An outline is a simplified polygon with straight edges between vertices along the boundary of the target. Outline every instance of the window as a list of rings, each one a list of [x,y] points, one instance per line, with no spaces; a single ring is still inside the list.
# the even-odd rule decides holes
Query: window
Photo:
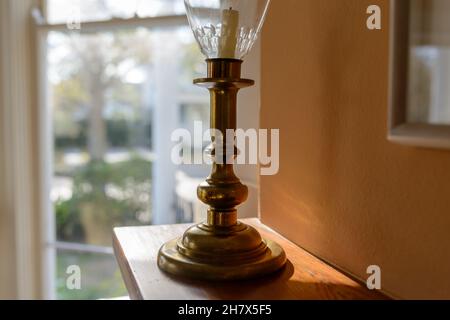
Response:
[[[57,299],[90,299],[120,297],[127,294],[111,249],[112,228],[118,226],[187,222],[201,219],[201,206],[195,196],[196,185],[209,173],[207,166],[177,167],[170,162],[171,133],[174,129],[184,127],[191,129],[193,121],[209,122],[208,91],[191,85],[192,79],[205,75],[205,65],[184,16],[184,5],[182,0],[122,1],[94,0],[47,0],[47,24],[38,25],[43,53],[41,64],[44,82],[44,99],[51,131],[49,143],[53,146],[51,162],[47,169],[51,186],[49,197],[51,202],[46,246],[48,263],[56,266],[56,270],[49,268],[50,291]],[[81,271],[81,290],[69,290],[66,285],[67,268],[73,265],[79,266]],[[81,23],[79,30],[66,27],[66,22],[74,20],[74,13]],[[151,17],[166,17],[158,20]]]

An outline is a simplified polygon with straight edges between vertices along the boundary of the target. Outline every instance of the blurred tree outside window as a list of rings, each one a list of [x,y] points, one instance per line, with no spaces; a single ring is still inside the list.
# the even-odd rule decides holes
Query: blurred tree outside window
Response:
[[[169,107],[165,101],[175,101],[178,126],[190,129],[194,120],[208,123],[209,116],[207,92],[193,86],[192,79],[205,73],[203,59],[187,25],[168,28],[117,28],[95,32],[50,31],[46,38],[47,76],[47,88],[52,116],[54,152],[53,167],[53,180],[50,198],[54,205],[55,224],[56,284],[57,299],[95,299],[127,295],[111,250],[112,228],[122,226],[150,225],[154,222],[154,195],[155,183],[153,173],[159,168],[157,146],[162,140],[155,124],[155,117]],[[47,0],[49,23],[63,23],[69,14],[64,5],[81,7],[82,21],[91,21],[185,13],[180,0],[121,1],[95,0]],[[207,174],[206,168],[171,168],[173,197],[166,198],[172,211],[165,214],[175,216],[177,222],[192,221],[198,208],[197,201],[189,196],[197,181]],[[65,268],[73,264],[81,266],[82,276],[82,290],[68,290],[65,286]],[[173,88],[173,96],[165,96],[164,88],[169,85]],[[163,78],[159,77],[161,69],[172,72]],[[170,39],[170,46],[161,46],[161,39]],[[172,59],[177,65],[163,65]],[[161,55],[169,58],[161,60]]]

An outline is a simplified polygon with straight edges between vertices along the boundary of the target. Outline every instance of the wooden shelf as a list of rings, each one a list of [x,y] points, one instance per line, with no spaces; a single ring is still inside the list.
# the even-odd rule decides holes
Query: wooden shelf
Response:
[[[284,299],[288,300],[359,299],[387,299],[378,292],[371,291],[300,248],[268,228],[256,219],[242,220],[256,227],[263,236],[276,241],[285,249],[289,261],[284,270],[268,278],[256,280],[231,283],[217,283],[193,281],[171,277],[159,270],[156,263],[157,253],[162,244],[181,235],[188,226],[182,225],[118,228],[114,230],[114,238],[113,243],[115,254],[131,299],[168,300],[201,300],[205,299],[256,300],[272,300]]]

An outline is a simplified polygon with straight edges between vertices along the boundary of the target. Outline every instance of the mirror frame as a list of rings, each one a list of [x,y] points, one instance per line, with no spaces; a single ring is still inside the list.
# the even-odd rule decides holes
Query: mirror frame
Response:
[[[389,74],[389,101],[388,140],[392,142],[411,146],[446,149],[450,149],[450,125],[435,125],[423,123],[407,123],[407,98],[409,55],[409,44],[410,0],[391,0],[390,13],[390,41]]]

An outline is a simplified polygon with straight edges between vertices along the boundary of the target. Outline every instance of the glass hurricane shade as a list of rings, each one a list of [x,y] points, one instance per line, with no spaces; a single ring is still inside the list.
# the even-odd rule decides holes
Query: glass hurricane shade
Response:
[[[184,0],[190,25],[203,54],[209,59],[220,58],[229,58],[242,60],[251,50],[258,37],[263,24],[269,6],[270,0]]]

